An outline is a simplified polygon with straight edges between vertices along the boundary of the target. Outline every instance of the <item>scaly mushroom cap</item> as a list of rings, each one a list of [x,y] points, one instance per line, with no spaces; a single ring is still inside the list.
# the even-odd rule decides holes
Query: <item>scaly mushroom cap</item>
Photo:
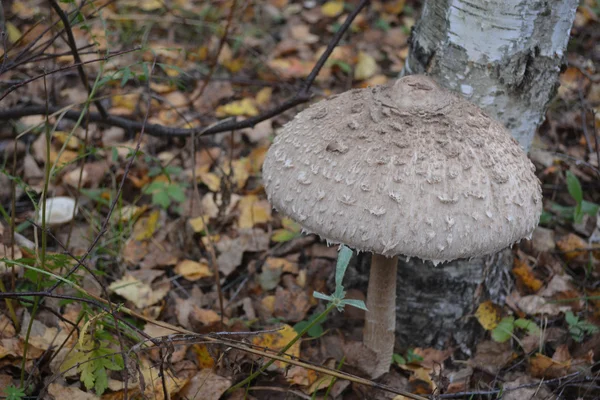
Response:
[[[538,223],[542,208],[541,188],[533,165],[505,127],[482,112],[478,107],[440,87],[429,77],[412,75],[383,86],[352,90],[312,105],[284,127],[269,150],[263,166],[265,187],[269,200],[276,209],[296,220],[309,232],[313,232],[334,243],[344,243],[357,249],[390,256],[402,254],[436,262],[480,256],[498,251],[531,234]]]

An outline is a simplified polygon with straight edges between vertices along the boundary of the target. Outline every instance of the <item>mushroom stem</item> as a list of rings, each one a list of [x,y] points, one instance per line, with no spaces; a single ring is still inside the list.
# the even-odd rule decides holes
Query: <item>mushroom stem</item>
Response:
[[[396,298],[396,280],[398,260],[397,256],[389,258],[373,253],[371,263],[367,299],[367,306],[366,321],[363,339],[364,344],[369,348],[374,351],[377,356],[377,362],[371,377],[376,378],[389,371],[392,359],[395,340]]]

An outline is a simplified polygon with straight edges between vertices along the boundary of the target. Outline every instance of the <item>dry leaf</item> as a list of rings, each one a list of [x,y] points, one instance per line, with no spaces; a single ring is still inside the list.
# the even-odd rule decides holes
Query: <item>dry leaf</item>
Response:
[[[563,255],[567,262],[586,254],[588,252],[585,250],[588,246],[588,243],[580,237],[570,232],[569,234],[560,239],[556,244],[559,249],[564,253]]]
[[[186,279],[190,281],[195,281],[201,279],[205,277],[209,277],[214,276],[210,268],[210,267],[206,261],[198,262],[191,260],[183,260],[176,265],[175,270],[176,273],[183,276]]]
[[[336,17],[340,15],[343,11],[344,9],[344,2],[340,0],[333,0],[326,2],[321,8],[321,12],[324,16],[329,17]]]
[[[500,312],[498,308],[493,302],[488,300],[484,302],[479,305],[477,311],[475,312],[475,316],[483,328],[487,330],[492,330],[496,328],[501,319]]]
[[[238,204],[238,208],[240,211],[240,216],[238,222],[239,229],[251,228],[257,224],[265,223],[271,221],[271,205],[265,200],[259,200],[258,196],[254,195],[249,195],[242,197]]]
[[[96,400],[101,398],[94,394],[85,392],[75,387],[70,387],[55,383],[51,383],[48,388],[48,394],[54,397],[54,399],[84,400]]]
[[[544,355],[538,353],[530,358],[529,361],[530,372],[532,376],[539,378],[555,378],[563,376],[567,374],[570,367],[570,361],[564,362],[557,361]]]
[[[363,80],[368,79],[375,75],[378,71],[378,66],[376,60],[372,56],[367,53],[363,52],[359,52],[358,57],[358,61],[356,67],[354,71],[354,79],[359,80]]]
[[[216,374],[209,368],[201,370],[194,376],[190,379],[188,384],[181,390],[180,397],[190,400],[219,400],[228,388],[232,385],[232,381],[230,379],[222,377]]]
[[[571,310],[571,306],[557,303],[550,303],[544,298],[540,296],[536,295],[528,295],[520,298],[517,302],[519,309],[523,311],[525,314],[529,315],[546,314],[552,316],[556,316],[562,312],[565,312]]]
[[[271,87],[266,87],[262,89],[256,94],[255,99],[257,105],[262,107],[268,105],[271,100],[271,98],[273,90]]]
[[[533,271],[527,264],[527,263],[515,257],[514,266],[512,272],[515,276],[518,282],[529,290],[534,293],[538,291],[542,286],[543,282],[538,279],[533,275]]]
[[[211,368],[215,365],[215,361],[210,352],[206,344],[192,344],[192,350],[196,356],[197,365],[202,369],[207,368]]]
[[[215,112],[217,117],[222,118],[228,116],[246,116],[250,117],[258,115],[259,111],[256,107],[254,99],[244,98],[244,99],[236,101],[231,102],[227,104],[217,107]]]
[[[160,215],[160,210],[154,210],[147,216],[140,219],[135,223],[133,231],[133,236],[136,240],[141,241],[147,240],[152,238],[157,229]]]
[[[266,348],[274,352],[278,352],[290,343],[297,335],[296,331],[290,325],[284,325],[275,332],[263,333],[252,337],[252,344],[259,347]],[[300,342],[298,341],[286,351],[286,356],[283,356],[288,359],[292,356],[297,358],[300,354]],[[273,365],[280,368],[284,368],[289,364],[278,361],[276,361]]]
[[[112,283],[109,287],[110,290],[133,303],[138,309],[142,309],[148,307],[157,303],[166,296],[170,289],[170,285],[169,281],[163,281],[155,288],[148,284],[142,282],[136,278],[128,274],[126,274],[120,279]]]

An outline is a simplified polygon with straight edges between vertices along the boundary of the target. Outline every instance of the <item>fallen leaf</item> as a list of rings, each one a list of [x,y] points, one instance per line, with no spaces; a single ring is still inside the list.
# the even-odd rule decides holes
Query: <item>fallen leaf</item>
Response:
[[[200,369],[209,368],[213,368],[215,361],[208,348],[205,344],[192,344],[192,350],[196,356],[197,365]]]
[[[178,263],[175,268],[176,273],[183,276],[186,280],[195,281],[201,279],[205,277],[209,277],[214,276],[207,262],[206,261],[198,262],[191,260],[183,260]]]
[[[265,87],[258,92],[255,97],[255,101],[257,105],[262,107],[267,105],[270,103],[273,90],[273,89],[269,87]]]
[[[150,284],[144,283],[129,274],[125,274],[122,278],[112,283],[109,287],[110,290],[122,297],[132,302],[138,309],[142,309],[158,303],[160,301],[166,296],[170,289],[170,285],[169,281],[163,281],[154,288]]]
[[[343,12],[344,8],[344,2],[340,0],[333,0],[326,2],[321,8],[321,12],[324,16],[333,18],[338,16]]]
[[[69,335],[69,331],[52,327],[47,326],[37,319],[33,319],[29,336],[27,336],[31,318],[29,312],[25,310],[21,322],[21,330],[19,337],[24,340],[27,337],[29,345],[41,350],[48,350],[52,347],[61,345],[64,342],[66,346],[70,346],[75,343],[76,337],[72,335]]]
[[[256,107],[254,99],[248,98],[244,98],[244,99],[236,101],[231,102],[227,104],[217,107],[215,112],[217,117],[222,118],[228,116],[246,116],[250,117],[258,115],[259,111]]]
[[[476,348],[475,356],[468,361],[468,364],[474,368],[480,368],[489,373],[494,375],[504,367],[508,363],[514,359],[516,355],[513,351],[509,342],[499,343],[491,341],[485,341],[478,344]]]
[[[544,355],[537,353],[529,359],[530,372],[532,376],[539,378],[557,378],[566,375],[570,367],[570,361],[564,362],[557,361]]]
[[[283,289],[282,287],[278,287],[275,296],[275,307],[273,315],[286,321],[295,322],[299,322],[305,319],[307,313],[311,306],[310,299],[307,293],[300,288],[288,289]]]
[[[51,383],[48,387],[48,394],[56,399],[82,400],[96,400],[101,398],[94,394],[85,392],[75,387],[64,386],[60,384],[55,383]]]
[[[546,314],[552,316],[556,316],[562,312],[566,312],[572,309],[569,305],[562,305],[558,303],[550,303],[544,298],[540,296],[536,295],[528,295],[520,298],[517,302],[519,309],[522,310],[525,314],[530,315]]]
[[[189,380],[188,384],[179,392],[180,396],[179,397],[191,400],[219,400],[225,392],[232,384],[232,380],[215,374],[212,370],[207,368],[201,370]]]
[[[210,309],[204,309],[197,306],[194,306],[192,311],[189,316],[192,321],[198,321],[203,325],[208,326],[221,321],[220,316],[214,311]]]
[[[373,56],[361,51],[358,55],[358,61],[356,67],[354,71],[354,79],[359,80],[363,80],[368,79],[375,75],[378,71],[378,66],[376,61]]]
[[[561,238],[556,244],[559,249],[564,252],[563,256],[565,260],[570,261],[575,259],[587,253],[588,244],[585,240],[578,236],[570,232],[569,234]]]
[[[534,293],[538,291],[542,286],[543,282],[536,278],[533,273],[532,269],[527,265],[527,263],[515,257],[514,261],[514,265],[512,271],[516,278],[518,283],[522,285],[530,291]]]
[[[271,205],[265,200],[259,200],[258,196],[254,195],[249,195],[242,197],[238,204],[238,208],[240,211],[240,216],[238,222],[239,229],[250,228],[258,224],[269,222],[271,219]]]
[[[220,254],[217,259],[219,269],[226,277],[235,270],[242,262],[243,253],[247,251],[255,252],[259,251],[263,251],[267,249],[269,244],[269,238],[267,234],[260,229],[241,229],[237,238],[233,239],[225,237],[218,241],[215,245]]]
[[[283,325],[281,328],[274,332],[262,333],[252,337],[252,344],[259,347],[265,348],[275,353],[279,351],[289,344],[297,335],[296,331],[289,325]],[[289,360],[292,356],[296,358],[300,356],[300,342],[298,341],[287,350],[284,357]],[[277,361],[272,365],[279,368],[284,368],[289,364]],[[273,366],[269,368],[273,370]]]
[[[498,307],[493,302],[489,300],[481,303],[475,313],[475,316],[483,328],[487,330],[492,330],[496,328],[501,319]]]
[[[133,231],[133,236],[136,240],[141,241],[147,240],[152,238],[157,229],[160,215],[160,210],[154,210],[146,217],[141,218],[135,223]]]

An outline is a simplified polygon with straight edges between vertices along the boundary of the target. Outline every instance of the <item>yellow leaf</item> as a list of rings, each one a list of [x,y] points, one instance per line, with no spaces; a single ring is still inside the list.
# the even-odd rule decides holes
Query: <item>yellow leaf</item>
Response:
[[[156,304],[166,296],[170,289],[170,285],[160,285],[156,290],[151,286],[138,280],[137,278],[126,274],[123,278],[112,283],[109,287],[110,290],[122,297],[130,301],[139,309],[141,309]]]
[[[120,210],[116,209],[114,218],[119,220],[121,222],[127,222],[133,220],[137,218],[141,215],[148,209],[147,204],[141,207],[133,205],[124,205]]]
[[[240,158],[242,159],[233,160],[231,163],[227,162],[223,165],[222,169],[227,176],[230,172],[230,163],[233,170],[233,180],[235,183],[237,188],[241,189],[245,186],[249,176],[250,163],[248,158]]]
[[[192,347],[192,351],[196,354],[196,358],[199,369],[208,368],[212,368],[214,365],[214,360],[209,352],[208,347],[204,344],[194,344]]]
[[[135,224],[134,229],[134,236],[136,240],[141,241],[150,239],[154,234],[157,228],[160,214],[160,210],[154,210],[146,217],[141,219]]]
[[[296,337],[296,332],[290,325],[283,325],[282,328],[274,332],[265,333],[253,336],[252,343],[257,346],[267,348],[272,351],[277,352],[283,348]],[[287,350],[285,358],[290,358],[290,356],[299,357],[300,353],[300,343],[298,340],[291,348]],[[288,364],[277,361],[273,364],[280,368],[284,368]]]
[[[191,281],[195,281],[205,277],[214,276],[207,262],[198,262],[191,260],[183,260],[176,265],[175,270],[176,273],[183,276],[187,280]]]
[[[72,162],[77,159],[79,153],[69,150],[65,150],[59,153],[51,147],[50,152],[50,163],[58,165],[56,166],[61,167]]]
[[[134,111],[138,103],[140,95],[136,93],[133,94],[115,95],[112,98],[112,107],[119,108],[124,108],[130,111]]]
[[[20,31],[15,25],[10,22],[6,21],[5,28],[8,36],[8,40],[13,43],[15,43],[22,35]]]
[[[383,7],[386,13],[397,15],[401,13],[403,11],[405,4],[405,0],[392,0],[394,1],[383,2]]]
[[[206,227],[206,222],[208,222],[210,216],[204,215],[198,217],[189,219],[188,222],[192,228],[194,232],[199,233],[206,231],[207,225]]]
[[[229,70],[230,72],[235,73],[242,69],[245,63],[245,62],[244,58],[240,57],[238,57],[233,59],[222,62],[223,66]]]
[[[264,297],[261,301],[261,303],[262,307],[270,313],[272,314],[274,312],[275,306],[275,296],[273,295],[269,295]]]
[[[486,301],[481,303],[475,313],[476,318],[484,329],[489,330],[493,330],[498,324],[501,319],[496,305],[495,305],[490,301]]]
[[[289,273],[298,274],[298,267],[296,264],[291,262],[284,258],[272,257],[267,257],[263,266],[263,269],[268,268],[266,269],[271,269],[280,270],[284,273]]]
[[[256,195],[249,195],[242,198],[238,204],[240,215],[238,223],[239,228],[251,228],[257,224],[269,222],[271,218],[271,205],[265,200],[259,200]]]
[[[142,1],[138,1],[138,7],[143,10],[146,11],[152,11],[160,9],[163,7],[163,2],[159,0],[146,0]]]
[[[321,8],[321,12],[324,16],[329,17],[336,17],[340,15],[343,11],[344,9],[344,2],[342,1],[337,0],[333,0],[325,3]]]
[[[254,100],[249,98],[245,98],[238,101],[234,101],[230,103],[217,107],[216,112],[217,117],[221,118],[227,116],[256,116],[259,112],[254,103]]]
[[[533,275],[533,271],[531,269],[526,263],[518,259],[514,259],[514,266],[512,272],[520,283],[535,293],[542,287],[543,283]]]
[[[259,106],[264,106],[268,104],[270,102],[272,94],[273,89],[269,87],[266,87],[262,89],[256,94],[255,100],[256,102]]]
[[[368,79],[375,75],[378,70],[378,66],[376,60],[372,56],[367,53],[361,51],[358,55],[358,61],[354,73],[354,78],[357,80],[363,80]]]
[[[208,172],[202,172],[204,173],[199,173],[198,175],[201,181],[208,187],[210,191],[214,192],[218,192],[220,188],[220,178],[216,174]]]
[[[79,139],[73,135],[70,135],[69,133],[61,131],[58,131],[54,132],[53,137],[57,139],[60,144],[65,144],[66,142],[66,148],[72,150],[78,150],[81,145],[81,143]]]

